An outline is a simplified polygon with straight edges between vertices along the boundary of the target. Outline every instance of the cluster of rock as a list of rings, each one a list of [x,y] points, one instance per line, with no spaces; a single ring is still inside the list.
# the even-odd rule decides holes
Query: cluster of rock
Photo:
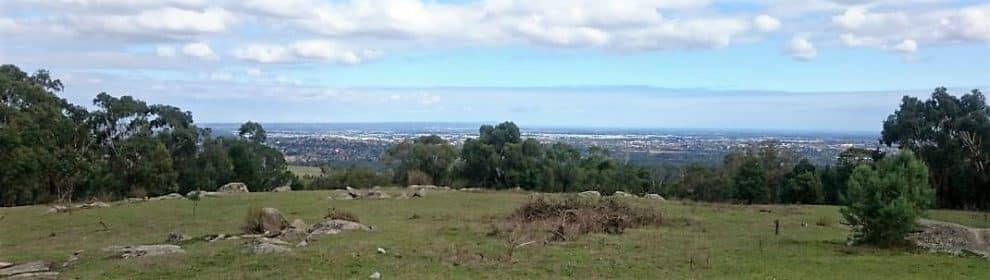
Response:
[[[48,214],[69,212],[75,210],[79,209],[83,209],[104,208],[112,206],[106,203],[97,201],[98,202],[93,202],[80,204],[70,205],[54,205],[48,208],[46,212]]]
[[[603,197],[601,193],[597,191],[585,191],[578,193],[578,196],[588,198],[598,198]],[[624,198],[629,198],[636,197],[636,195],[632,194],[622,191],[615,191],[611,197]],[[649,193],[642,196],[642,198],[647,199],[658,200],[663,201],[666,199],[660,195],[656,194]]]
[[[122,258],[147,257],[163,256],[177,254],[184,254],[185,252],[180,246],[171,244],[161,244],[157,245],[148,245],[126,246],[111,246],[103,249],[104,251],[109,253],[116,257]]]
[[[292,250],[288,247],[294,243],[296,247],[308,246],[309,242],[316,236],[337,234],[343,231],[356,230],[371,231],[371,227],[352,221],[337,219],[327,219],[308,227],[302,219],[296,219],[290,224],[276,208],[264,208],[261,212],[263,216],[258,218],[262,220],[262,233],[256,236],[241,235],[241,238],[251,238],[246,244],[249,251],[256,254],[284,253]]]
[[[348,186],[343,190],[336,191],[327,199],[340,200],[367,199],[388,199],[393,197],[386,192],[380,187],[374,187],[367,191],[362,191]],[[439,187],[432,185],[412,185],[407,188],[410,191],[403,191],[394,198],[399,199],[420,198],[426,196],[429,191],[446,191],[451,189],[448,187]]]
[[[39,280],[44,279],[57,279],[59,272],[51,270],[51,265],[44,262],[31,262],[16,264],[4,262],[0,262],[0,279],[11,280],[17,279],[18,280],[35,279]]]
[[[981,256],[985,258],[990,258],[990,229],[973,228],[953,223],[923,219],[919,221],[919,231],[913,233],[907,238],[918,246],[934,252],[943,252],[956,255],[969,254]]]

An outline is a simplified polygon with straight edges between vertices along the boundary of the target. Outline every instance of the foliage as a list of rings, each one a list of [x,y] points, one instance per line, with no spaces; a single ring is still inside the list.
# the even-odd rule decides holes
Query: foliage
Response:
[[[357,215],[352,212],[345,210],[335,208],[331,208],[328,212],[323,218],[326,220],[331,220],[335,219],[338,220],[342,220],[356,222],[360,223],[360,220]]]
[[[767,172],[763,167],[762,162],[759,158],[750,156],[745,158],[740,166],[738,171],[733,177],[733,183],[735,187],[735,199],[746,202],[747,204],[768,202],[771,193],[767,184]]]
[[[912,152],[906,150],[897,155],[886,158],[872,165],[863,163],[855,169],[848,182],[847,205],[841,212],[847,223],[853,227],[854,232],[851,238],[859,242],[888,245],[903,241],[905,236],[913,229],[916,220],[934,201],[933,191],[929,184],[928,170],[924,163],[917,159]]]
[[[884,123],[881,141],[888,146],[895,144],[900,148],[912,151],[927,164],[931,172],[930,182],[934,186],[938,199],[939,206],[957,208],[990,208],[990,138],[990,113],[984,95],[977,89],[958,98],[949,94],[946,88],[938,87],[932,94],[930,99],[923,101],[913,97],[905,96],[898,110],[891,114]]]
[[[815,166],[810,163],[806,158],[799,162],[787,176],[787,181],[783,193],[782,201],[788,203],[816,204],[820,204],[824,202],[824,192],[821,177],[817,172]]]
[[[19,205],[100,196],[118,198],[130,195],[157,195],[201,189],[210,190],[230,181],[245,181],[253,190],[263,190],[292,181],[294,177],[286,171],[284,159],[277,150],[264,145],[264,130],[260,124],[248,122],[241,129],[242,139],[211,138],[209,129],[200,129],[194,124],[191,113],[169,105],[151,105],[129,96],[116,97],[102,92],[93,99],[94,111],[89,111],[56,96],[63,88],[62,83],[41,69],[31,76],[12,65],[2,65],[0,69],[0,187],[0,205]]]

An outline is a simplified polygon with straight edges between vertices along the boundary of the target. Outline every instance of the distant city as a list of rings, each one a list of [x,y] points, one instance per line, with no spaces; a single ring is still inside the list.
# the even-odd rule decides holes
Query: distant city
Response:
[[[590,128],[530,127],[519,124],[524,138],[533,138],[545,143],[563,142],[582,148],[597,146],[606,148],[614,156],[636,164],[651,165],[700,163],[711,164],[720,162],[725,155],[734,150],[741,149],[768,140],[776,140],[785,148],[820,165],[833,163],[840,152],[852,147],[873,149],[878,147],[877,134],[794,131],[768,131],[746,130]],[[467,139],[477,137],[480,124],[466,123],[272,123],[263,125],[268,133],[268,143],[285,153],[288,163],[302,165],[345,165],[352,164],[376,166],[380,164],[380,157],[390,145],[404,140],[427,135],[436,134],[458,146]],[[213,129],[215,135],[235,134],[239,124],[215,123],[202,125]]]

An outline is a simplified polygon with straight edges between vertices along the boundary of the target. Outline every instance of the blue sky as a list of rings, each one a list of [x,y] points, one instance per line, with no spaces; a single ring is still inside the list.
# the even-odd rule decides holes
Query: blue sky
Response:
[[[517,121],[520,125],[878,131],[882,120],[895,109],[902,95],[925,96],[936,86],[948,86],[956,93],[990,86],[990,4],[983,1],[922,0],[662,0],[595,1],[587,0],[493,0],[471,1],[374,0],[335,1],[303,0],[210,1],[206,0],[6,0],[0,3],[0,63],[13,63],[29,71],[45,67],[66,82],[65,98],[86,105],[97,92],[134,96],[151,102],[173,104],[191,111],[199,122],[288,122]]]

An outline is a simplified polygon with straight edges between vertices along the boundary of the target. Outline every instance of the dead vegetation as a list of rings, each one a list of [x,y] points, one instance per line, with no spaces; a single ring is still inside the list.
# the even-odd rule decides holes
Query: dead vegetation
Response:
[[[526,246],[535,242],[543,242],[568,241],[582,235],[595,233],[616,234],[622,234],[626,229],[654,225],[664,225],[664,219],[661,213],[653,208],[632,206],[628,202],[612,199],[591,199],[576,197],[555,198],[537,197],[523,204],[505,218],[496,220],[489,235],[504,237],[507,241],[507,250],[511,252],[520,247]]]
[[[357,223],[361,222],[356,214],[352,212],[335,208],[328,209],[328,214],[324,216],[324,220],[342,220],[349,221]]]

